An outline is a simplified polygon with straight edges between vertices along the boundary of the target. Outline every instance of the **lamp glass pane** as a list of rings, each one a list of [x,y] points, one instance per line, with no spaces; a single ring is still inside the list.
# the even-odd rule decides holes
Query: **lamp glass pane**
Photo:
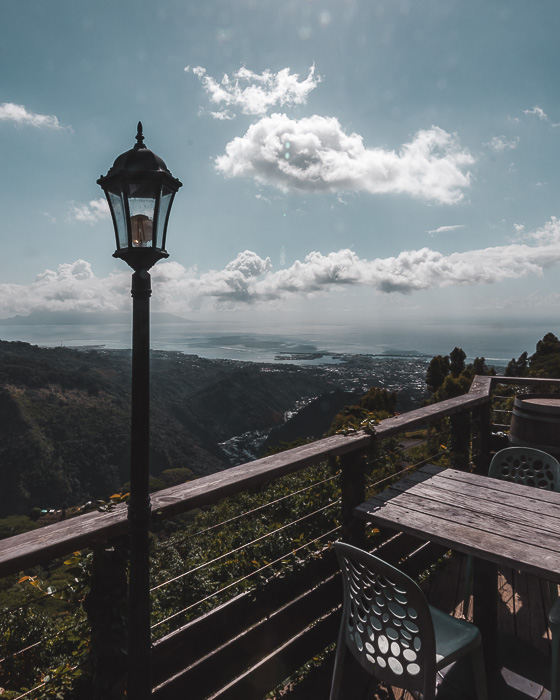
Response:
[[[108,191],[110,203],[112,209],[117,230],[116,232],[117,236],[117,245],[119,249],[126,248],[128,247],[127,229],[124,204],[120,193]]]
[[[165,229],[170,205],[174,194],[170,189],[163,185],[160,203],[157,224],[157,238],[158,246],[163,248],[165,245]]]
[[[131,239],[133,247],[152,247],[153,243],[153,223],[155,206],[155,202],[157,194],[153,190],[153,186],[142,184],[131,183],[129,186],[129,206],[131,229]]]

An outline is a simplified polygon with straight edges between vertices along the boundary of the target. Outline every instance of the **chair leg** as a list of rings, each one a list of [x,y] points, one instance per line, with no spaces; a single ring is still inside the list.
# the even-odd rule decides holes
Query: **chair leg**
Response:
[[[342,675],[346,653],[346,643],[341,629],[337,642],[333,674],[330,693],[329,700],[338,700],[340,696]]]
[[[430,678],[431,679],[426,678],[424,684],[423,692],[419,695],[413,691],[409,691],[412,696],[416,699],[416,698],[420,697],[421,700],[436,700],[436,684],[437,674],[436,677]]]
[[[483,650],[482,644],[481,644],[471,652],[471,659],[475,686],[476,696],[477,700],[488,700],[488,693],[485,668]]]
[[[551,632],[551,696],[551,700],[560,700],[560,610],[560,603],[558,598],[556,603],[552,608],[549,614],[549,621]]]
[[[551,675],[551,700],[560,700],[560,648],[559,630],[557,629],[552,631],[552,644]]]

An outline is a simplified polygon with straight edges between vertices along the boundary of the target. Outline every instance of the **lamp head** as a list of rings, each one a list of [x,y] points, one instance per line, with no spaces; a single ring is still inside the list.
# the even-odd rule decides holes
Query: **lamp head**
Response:
[[[142,125],[138,122],[136,143],[132,149],[118,156],[106,175],[99,178],[97,182],[105,192],[112,216],[116,239],[116,249],[113,255],[124,260],[135,270],[148,270],[160,259],[169,257],[165,249],[168,219],[174,196],[183,183],[173,177],[163,160],[145,146]]]

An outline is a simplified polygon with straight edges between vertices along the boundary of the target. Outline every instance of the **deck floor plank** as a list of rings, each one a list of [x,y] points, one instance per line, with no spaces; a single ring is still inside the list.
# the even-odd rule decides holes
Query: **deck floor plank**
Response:
[[[531,644],[542,653],[550,655],[550,634],[547,621],[550,599],[547,582],[534,576],[523,574],[501,566],[497,583],[502,603],[499,607],[498,623],[501,631],[515,636]],[[455,552],[445,566],[435,572],[430,582],[423,587],[430,603],[449,612],[454,610],[457,617],[461,615],[463,602],[462,597],[465,561],[467,557]],[[413,700],[413,696],[399,688],[380,688],[379,692],[362,700],[386,700],[387,694],[395,700]],[[472,598],[468,613],[472,621]],[[454,591],[455,599],[450,591]]]
[[[516,602],[515,593],[513,586],[513,572],[511,568],[507,567],[500,567],[498,574],[498,586],[501,602],[498,608],[498,624],[500,629],[505,633],[511,635],[515,635],[515,606]],[[472,622],[472,613],[470,619]]]

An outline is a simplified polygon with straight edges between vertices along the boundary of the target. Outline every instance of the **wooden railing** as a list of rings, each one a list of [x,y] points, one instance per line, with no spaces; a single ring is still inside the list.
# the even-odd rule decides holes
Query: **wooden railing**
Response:
[[[204,698],[260,698],[335,641],[338,623],[337,610],[340,594],[337,570],[332,552],[326,551],[325,556],[312,558],[299,577],[286,582],[280,577],[255,591],[242,593],[158,640],[153,646],[154,697],[158,700],[187,696],[197,700]],[[445,418],[469,416],[472,433],[472,460],[480,472],[487,471],[491,447],[491,392],[499,382],[520,385],[560,385],[560,380],[478,377],[474,378],[469,394],[427,406],[381,421],[372,434],[364,432],[333,436],[152,494],[153,521],[157,523],[184,513],[215,504],[220,500],[337,457],[340,465],[342,528],[337,537],[360,544],[364,541],[363,525],[352,517],[353,508],[365,499],[365,453],[384,439],[430,425]],[[112,595],[112,582],[126,576],[126,558],[106,556],[112,544],[123,540],[128,532],[126,506],[122,503],[109,512],[94,512],[0,541],[0,577],[10,576],[78,550],[89,549],[94,551],[94,577],[89,601]],[[379,550],[388,558],[405,559],[405,568],[420,570],[441,553],[440,548],[418,543],[407,536],[382,542]],[[98,656],[89,689],[92,698],[122,698],[119,680],[110,676],[121,671],[110,668],[112,659],[104,659],[103,642],[93,643],[104,636],[92,634],[91,654]],[[90,623],[112,628],[106,617],[90,615]],[[103,570],[103,576],[95,577],[95,570]]]

